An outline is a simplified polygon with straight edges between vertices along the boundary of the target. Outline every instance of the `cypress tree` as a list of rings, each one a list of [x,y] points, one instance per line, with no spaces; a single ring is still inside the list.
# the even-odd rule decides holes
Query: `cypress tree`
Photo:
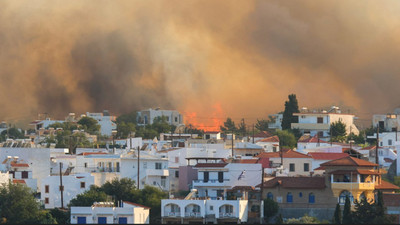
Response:
[[[283,115],[282,122],[281,127],[282,125],[282,130],[291,129],[291,123],[296,123],[298,122],[298,118],[297,116],[293,116],[293,113],[298,113],[299,111],[298,102],[295,94],[288,95],[289,101],[285,101],[285,109]]]
[[[351,205],[350,200],[350,199],[348,195],[346,195],[345,203],[343,211],[343,217],[342,224],[352,224]]]
[[[339,203],[337,203],[336,208],[334,214],[334,219],[333,223],[336,224],[341,224],[342,220],[341,222],[341,209]]]

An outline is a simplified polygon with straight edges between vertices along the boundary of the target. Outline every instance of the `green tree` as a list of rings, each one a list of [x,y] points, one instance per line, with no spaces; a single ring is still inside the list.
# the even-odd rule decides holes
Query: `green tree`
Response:
[[[118,123],[117,126],[117,137],[124,138],[122,139],[128,138],[131,133],[136,131],[135,124],[130,122],[126,123],[122,121],[123,122]]]
[[[351,207],[350,199],[348,195],[346,195],[344,208],[343,211],[343,215],[342,224],[353,224],[352,218]]]
[[[86,132],[90,134],[98,134],[99,131],[101,126],[98,124],[97,120],[94,119],[90,117],[82,117],[77,123],[81,125],[85,131]]]
[[[21,139],[25,138],[25,136],[22,130],[20,131],[18,128],[12,127],[6,130],[2,131],[0,135],[1,135],[1,140],[4,141],[7,139],[5,138],[17,139]]]
[[[75,206],[92,206],[94,202],[104,202],[108,200],[108,198],[105,192],[101,190],[102,189],[97,187],[93,185],[92,185],[89,190],[86,191],[81,194],[79,194],[74,198],[71,200],[68,206],[68,207]]]
[[[391,224],[395,222],[394,218],[390,215],[388,215],[384,212],[386,212],[386,208],[384,205],[383,195],[381,191],[378,191],[377,196],[377,198],[374,204],[376,213],[376,215],[373,221],[374,221],[375,224]]]
[[[242,118],[238,128],[237,131],[237,133],[243,136],[243,137],[246,136],[247,132],[246,124],[244,118]]]
[[[364,131],[360,131],[359,135],[355,135],[352,131],[347,137],[347,141],[353,140],[355,144],[363,144],[365,143],[364,136]]]
[[[284,222],[282,216],[282,214],[279,214],[277,219],[276,224],[283,224]]]
[[[338,121],[331,123],[330,132],[330,134],[332,141],[344,142],[346,139],[346,125],[339,119]]]
[[[233,121],[229,116],[225,122],[224,121],[224,126],[220,126],[221,131],[226,134],[231,133],[231,132],[235,133],[237,132],[237,128],[234,121]]]
[[[137,131],[136,132],[135,136],[144,138],[145,139],[153,139],[153,138],[158,136],[159,134],[156,130],[152,129],[151,126],[146,126],[141,127],[138,127]]]
[[[109,181],[102,185],[101,190],[105,192],[108,195],[113,196],[113,198],[115,202],[123,200],[127,200],[123,198],[128,194],[131,193],[132,190],[136,189],[135,181],[129,178],[125,178],[117,179],[119,178],[114,178],[111,182]]]
[[[297,116],[293,116],[293,113],[299,113],[299,111],[298,102],[295,94],[292,94],[288,96],[289,99],[290,100],[285,102],[285,109],[283,113],[282,124],[282,130],[291,129],[291,123],[296,123],[298,122],[298,118]]]
[[[56,208],[52,209],[49,212],[56,221],[57,224],[69,224],[70,222],[70,211],[68,210]]]
[[[268,121],[263,119],[259,120],[257,118],[257,123],[255,124],[255,128],[260,131],[268,131],[269,129]]]
[[[264,199],[264,221],[265,219],[267,223],[269,222],[270,218],[274,217],[278,212],[279,211],[279,207],[278,203],[273,200],[274,199],[266,198],[268,199]]]
[[[376,212],[373,203],[368,201],[367,198],[361,198],[361,201],[355,200],[354,205],[355,203],[354,209],[355,209],[352,216],[352,223],[357,224],[367,224],[374,220],[376,216]]]
[[[198,134],[199,136],[203,136],[204,132],[204,130],[195,128],[192,124],[190,124],[186,127],[185,128],[185,133],[194,134]]]
[[[153,124],[151,125],[152,129],[156,130],[158,134],[163,133],[169,133],[173,131],[174,129],[174,127],[168,123],[167,118],[166,116],[160,116],[162,117],[157,117],[153,120]]]
[[[127,123],[131,123],[136,125],[137,123],[137,114],[135,111],[130,113],[124,114],[123,114],[117,117],[116,120],[117,125],[122,122]]]
[[[27,223],[32,224],[49,222],[52,223],[56,221],[50,216],[52,215],[48,215],[46,211],[40,210],[40,206],[34,197],[32,192],[29,188],[25,186],[20,184],[15,184],[9,183],[7,184],[3,184],[0,188],[0,218],[8,223],[12,224],[16,224]]]
[[[287,220],[286,223],[287,224],[317,224],[322,223],[315,217],[308,216],[307,214],[302,217],[297,219],[298,218],[292,218]]]
[[[274,133],[279,137],[280,145],[280,147],[287,147],[292,149],[293,148],[297,145],[297,141],[293,133],[288,130],[278,130]]]
[[[341,224],[342,222],[341,213],[341,209],[339,203],[337,203],[334,214],[333,223],[336,224]]]

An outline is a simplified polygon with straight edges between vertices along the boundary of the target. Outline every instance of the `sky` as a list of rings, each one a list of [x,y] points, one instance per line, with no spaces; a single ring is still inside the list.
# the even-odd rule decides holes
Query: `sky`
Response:
[[[191,122],[212,128],[229,116],[238,122],[243,117],[249,124],[258,119],[267,119],[268,115],[282,111],[289,94],[296,94],[300,107],[319,108],[337,105],[358,116],[360,121],[370,122],[373,114],[385,114],[400,106],[399,94],[400,48],[399,30],[400,22],[400,1],[369,1],[305,1],[223,1],[195,0],[179,1],[170,0],[122,1],[49,1],[35,0],[31,1],[8,0],[0,2],[0,121],[31,121],[37,118],[39,113],[46,113],[56,119],[62,119],[70,113],[101,112],[105,109],[116,115],[149,108],[177,109]]]

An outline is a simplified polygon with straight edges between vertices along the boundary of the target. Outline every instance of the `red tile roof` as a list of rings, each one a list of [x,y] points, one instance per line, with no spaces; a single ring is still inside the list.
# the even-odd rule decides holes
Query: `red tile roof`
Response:
[[[371,145],[373,146],[368,146],[361,149],[359,150],[371,150],[376,149],[376,145]]]
[[[267,131],[262,131],[262,132],[255,134],[254,137],[259,138],[265,138],[273,136],[272,134]]]
[[[355,174],[372,175],[378,175],[381,173],[377,172],[379,171],[373,170],[357,169],[355,170],[339,170],[331,171],[330,174],[347,174],[351,173]]]
[[[12,162],[9,164],[13,167],[29,167],[29,164],[25,163],[16,163]]]
[[[279,142],[279,138],[276,134],[275,136],[270,137],[262,139],[263,140],[256,141],[259,142]]]
[[[309,135],[304,135],[299,138],[298,142],[305,143],[329,143],[321,139],[320,138],[318,142],[318,137],[319,136],[315,135],[312,137]]]
[[[26,184],[25,180],[17,179],[13,179],[13,183],[15,184],[19,183],[20,184]]]
[[[224,167],[228,164],[226,163],[199,163],[194,166],[195,167],[212,167],[210,168],[219,167]]]
[[[308,155],[310,155],[313,159],[318,160],[333,160],[343,158],[349,156],[349,154],[345,153],[329,153],[313,152],[309,152]]]
[[[381,180],[381,184],[375,186],[375,189],[378,190],[399,190],[400,188],[400,187],[397,186],[384,180]]]
[[[297,152],[297,151],[290,150],[286,152],[283,152],[283,158],[310,158],[312,157],[305,154]],[[280,158],[280,152],[262,152],[264,153],[260,153],[257,157],[262,158]]]
[[[78,155],[85,155],[83,156],[90,155],[96,155],[103,154],[101,155],[106,154],[108,153],[103,152],[84,152]]]
[[[129,204],[134,206],[141,207],[148,209],[150,209],[150,207],[149,207],[135,203],[134,203],[127,201],[123,201],[123,203]]]
[[[259,158],[258,162],[256,162],[261,164],[263,168],[271,168],[271,164],[269,160],[269,158]]]
[[[373,167],[378,166],[377,164],[364,160],[349,156],[343,158],[341,158],[323,163],[320,165],[325,167],[330,166],[366,166]]]
[[[257,163],[259,159],[242,159],[238,162],[241,163],[247,164],[245,163],[250,164],[256,164]]]
[[[279,185],[283,188],[305,189],[323,189],[326,187],[325,182],[325,177],[276,177],[272,179],[265,182],[264,183],[264,188],[273,188]],[[256,185],[259,186],[261,185]]]

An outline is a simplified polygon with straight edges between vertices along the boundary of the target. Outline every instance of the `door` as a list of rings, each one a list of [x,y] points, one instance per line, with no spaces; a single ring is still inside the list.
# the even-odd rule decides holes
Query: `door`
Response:
[[[86,224],[86,217],[77,217],[77,224]]]
[[[107,222],[107,217],[98,217],[98,224],[106,224]]]
[[[127,217],[119,217],[119,224],[127,224]]]

